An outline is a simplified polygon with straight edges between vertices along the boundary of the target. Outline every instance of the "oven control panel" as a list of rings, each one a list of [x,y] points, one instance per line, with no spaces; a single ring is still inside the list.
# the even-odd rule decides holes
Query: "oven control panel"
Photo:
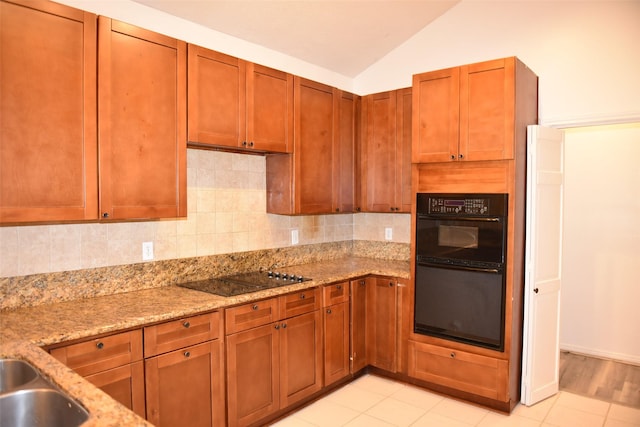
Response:
[[[489,200],[484,198],[473,198],[455,199],[443,198],[437,197],[439,198],[430,198],[429,212],[439,214],[443,213],[452,214],[461,214],[482,215],[489,212]]]
[[[488,193],[468,193],[464,194],[442,193],[417,193],[417,199],[416,212],[418,216],[425,215],[430,215],[452,217],[461,217],[465,216],[480,217],[499,217],[503,218],[507,216],[508,194]]]

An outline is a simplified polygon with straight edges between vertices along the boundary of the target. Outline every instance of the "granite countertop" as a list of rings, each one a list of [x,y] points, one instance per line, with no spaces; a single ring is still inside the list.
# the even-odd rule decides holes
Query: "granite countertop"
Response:
[[[288,270],[313,279],[305,282],[227,298],[170,285],[156,288],[5,311],[0,312],[0,357],[10,357],[28,360],[61,388],[85,406],[91,415],[85,426],[150,425],[52,357],[40,347],[138,327],[256,300],[371,274],[406,278],[410,276],[408,262],[352,257],[333,260],[295,266],[279,269],[283,271]]]

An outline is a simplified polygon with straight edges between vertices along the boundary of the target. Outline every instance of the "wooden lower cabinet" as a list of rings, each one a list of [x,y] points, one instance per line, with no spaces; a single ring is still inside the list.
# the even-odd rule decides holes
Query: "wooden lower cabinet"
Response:
[[[208,427],[225,425],[224,361],[223,326],[221,311],[215,311],[146,327],[144,328],[145,362],[145,375],[147,419],[157,426],[170,426],[183,425]]]
[[[147,394],[147,420],[157,426],[169,426],[186,425],[196,427],[223,426],[225,422],[224,399],[222,376],[222,340],[214,340],[205,343],[184,348],[149,358],[145,360],[145,378]]]
[[[144,372],[142,364],[142,331],[141,329],[94,338],[81,342],[50,349],[50,354],[119,402],[140,416],[145,418],[144,379]]]
[[[228,422],[229,427],[252,425],[322,389],[322,323],[319,309],[311,312],[232,334],[226,337]]]
[[[350,292],[350,286],[349,282],[341,282],[323,286],[323,304],[324,358],[324,384],[329,385],[349,375],[350,371],[350,310],[349,306]]]
[[[138,361],[133,363],[122,366],[94,374],[86,376],[85,379],[92,383],[117,401],[133,411],[138,415],[144,418],[145,412],[144,366],[142,361]]]
[[[366,324],[367,280],[363,278],[350,281],[351,300],[350,298],[350,340],[351,344],[350,355],[350,370],[352,374],[364,369],[367,365],[366,344]]]
[[[280,329],[280,407],[285,408],[320,390],[323,385],[322,370],[322,324],[320,310],[298,316],[282,321]]]
[[[435,345],[413,341],[408,341],[408,364],[409,376],[432,383],[496,400],[506,402],[509,398],[507,384],[509,365],[507,360],[489,357]]]
[[[349,343],[349,305],[347,301],[342,303],[336,304],[324,308],[323,316],[324,336],[324,381],[325,385],[329,385],[345,377],[350,374],[349,352],[350,348]]]
[[[396,279],[387,277],[373,277],[367,278],[367,298],[366,349],[368,364],[390,372],[396,372],[397,347],[397,312],[398,288]]]

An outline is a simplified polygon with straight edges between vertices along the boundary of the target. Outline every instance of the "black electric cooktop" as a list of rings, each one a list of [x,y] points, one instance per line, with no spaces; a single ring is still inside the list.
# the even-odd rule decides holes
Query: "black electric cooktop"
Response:
[[[182,283],[178,284],[178,286],[191,289],[226,297],[235,296],[293,284],[311,280],[312,279],[294,274],[268,271],[270,272],[254,272],[190,282]]]

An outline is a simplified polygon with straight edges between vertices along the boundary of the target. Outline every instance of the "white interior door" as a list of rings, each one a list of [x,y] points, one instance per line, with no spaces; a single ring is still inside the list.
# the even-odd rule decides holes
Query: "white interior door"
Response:
[[[522,403],[529,406],[557,393],[559,380],[559,334],[562,244],[563,185],[564,167],[564,136],[562,131],[538,126],[528,126],[528,156],[526,240],[523,349]]]

